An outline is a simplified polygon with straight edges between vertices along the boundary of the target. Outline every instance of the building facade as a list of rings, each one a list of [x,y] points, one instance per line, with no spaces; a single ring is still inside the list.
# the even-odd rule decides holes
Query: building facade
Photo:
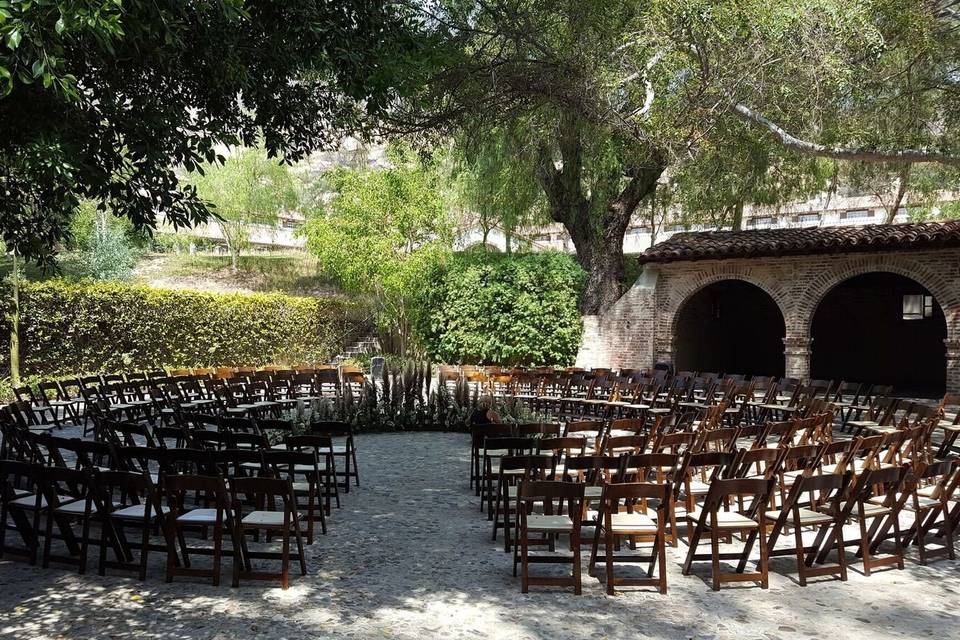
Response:
[[[960,393],[960,221],[789,230],[779,229],[737,232],[680,233],[640,255],[643,271],[636,283],[604,315],[584,318],[584,339],[577,363],[583,366],[647,367],[666,362],[677,369],[816,378],[894,385],[900,392],[934,396],[946,390]]]

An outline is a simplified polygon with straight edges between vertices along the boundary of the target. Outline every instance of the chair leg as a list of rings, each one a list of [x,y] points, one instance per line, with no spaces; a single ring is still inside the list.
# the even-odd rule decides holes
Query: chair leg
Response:
[[[139,579],[142,581],[146,579],[150,538],[150,522],[146,519],[142,524],[142,539],[140,553]]]
[[[846,558],[845,544],[843,539],[842,522],[838,526],[836,537],[838,547],[838,564],[840,568],[841,580],[843,582],[847,581],[847,574],[848,570]]]
[[[289,586],[290,534],[289,526],[283,532],[281,559],[282,564],[281,573],[281,584],[283,590],[287,590]]]
[[[660,593],[665,595],[667,592],[667,582],[666,565],[667,561],[666,554],[666,542],[664,532],[661,530],[655,540],[659,557],[658,559],[659,565],[659,585]],[[652,559],[649,572],[652,576],[653,565],[652,567]]]
[[[613,553],[614,540],[615,536],[612,532],[608,530],[605,536],[605,556],[606,590],[608,595],[615,595],[615,581],[614,576]]]
[[[720,591],[720,570],[719,547],[719,532],[716,527],[711,527],[710,533],[711,535],[711,560],[712,582],[712,587],[714,591]]]
[[[299,529],[299,525],[295,522],[295,540],[297,545],[298,559],[301,571],[301,575],[306,575],[307,571],[304,548],[302,537],[302,535]]]
[[[232,563],[232,587],[237,589],[240,585],[241,563],[242,560],[240,554],[235,550]],[[245,534],[242,527],[238,527],[235,536],[242,538]]]
[[[578,535],[572,535],[573,551],[573,568],[574,589],[575,595],[581,595],[582,589],[581,547]],[[575,521],[574,526],[578,526]]]
[[[352,459],[353,465],[353,477],[355,486],[360,487],[359,471],[359,467],[357,463],[356,448],[352,440],[351,439],[350,446],[350,455]]]
[[[496,542],[500,511],[503,489],[502,482],[498,489],[493,510],[494,517],[493,518],[492,535],[491,540]]]
[[[99,551],[98,558],[98,575],[105,576],[107,551],[107,525],[108,521],[105,517],[101,530],[98,551]]]
[[[693,527],[693,530],[690,536],[688,553],[682,569],[682,575],[689,575],[691,566],[702,534],[700,527],[695,525],[687,525]]]
[[[801,527],[799,522],[794,521],[795,546],[795,550],[797,561],[799,584],[803,587],[807,586],[806,575],[806,566]]]
[[[598,549],[600,541],[601,526],[599,520],[597,525],[594,529],[594,536],[588,566],[588,575],[594,576],[596,560],[598,555]]]
[[[220,586],[220,579],[223,529],[223,523],[219,521],[215,524],[214,531],[213,573],[213,586]],[[236,557],[238,549],[234,549],[234,556]]]
[[[760,555],[759,562],[759,566],[761,577],[761,589],[768,589],[769,584],[768,573],[769,556],[766,537],[766,526],[761,513],[761,521],[759,533],[759,551]]]
[[[870,555],[870,545],[864,518],[859,518],[859,523],[861,539],[860,541],[863,566],[865,576],[869,577],[871,568],[870,567],[871,562]]]
[[[54,517],[53,516],[53,508],[48,508],[47,513],[44,544],[41,561],[41,567],[45,569],[49,567],[49,560],[51,549]]]
[[[521,550],[521,593],[528,593],[529,589],[529,572],[527,532],[524,531],[520,540]]]

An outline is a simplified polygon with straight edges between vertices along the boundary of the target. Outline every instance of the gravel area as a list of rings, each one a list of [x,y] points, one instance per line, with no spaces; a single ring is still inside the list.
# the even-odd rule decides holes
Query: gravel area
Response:
[[[709,589],[709,562],[687,578],[679,572],[685,545],[669,552],[669,594],[664,596],[643,589],[607,597],[599,581],[584,575],[584,594],[578,598],[567,590],[534,588],[525,596],[511,573],[511,557],[490,536],[490,528],[467,485],[468,436],[460,434],[420,433],[358,436],[362,487],[343,496],[343,507],[330,518],[330,533],[307,548],[309,574],[304,577],[293,571],[289,591],[251,581],[234,590],[227,583],[218,588],[201,579],[177,578],[173,584],[164,583],[162,558],[156,553],[146,582],[114,572],[106,577],[97,576],[94,553],[92,569],[83,577],[66,568],[39,569],[17,561],[0,560],[0,638],[123,638],[144,636],[161,639],[214,638],[544,638],[875,638],[958,637],[960,626],[960,563],[942,560],[920,567],[912,550],[905,570],[884,570],[866,579],[854,563],[847,583],[816,578],[806,589],[798,586],[791,557],[771,562],[770,589],[726,584],[719,594]]]

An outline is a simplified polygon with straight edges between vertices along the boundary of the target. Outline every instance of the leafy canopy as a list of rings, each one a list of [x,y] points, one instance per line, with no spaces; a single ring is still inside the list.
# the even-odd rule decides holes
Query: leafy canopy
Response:
[[[279,0],[195,2],[184,0],[0,0],[0,194],[0,232],[9,247],[28,257],[49,260],[57,244],[67,239],[69,218],[81,198],[89,198],[116,215],[129,218],[138,229],[153,229],[161,215],[178,227],[205,221],[210,213],[192,186],[180,186],[174,166],[191,171],[218,160],[218,145],[255,145],[260,139],[269,154],[292,161],[340,139],[346,131],[363,131],[366,117],[383,112],[398,96],[397,65],[418,49],[415,20],[400,5],[369,0]]]
[[[433,265],[446,259],[451,250],[454,226],[448,212],[433,161],[418,157],[402,147],[392,147],[389,158],[392,167],[382,170],[338,168],[327,175],[325,182],[333,191],[329,201],[310,213],[300,232],[306,239],[306,248],[318,258],[322,269],[336,279],[345,290],[372,297],[381,313],[381,321],[391,326],[405,347],[409,336],[409,298],[423,283],[423,275]]]
[[[417,295],[416,333],[430,357],[442,362],[459,363],[486,363],[506,365],[572,365],[583,335],[578,301],[585,274],[571,256],[548,252],[509,257],[495,254],[464,254],[432,270]]]

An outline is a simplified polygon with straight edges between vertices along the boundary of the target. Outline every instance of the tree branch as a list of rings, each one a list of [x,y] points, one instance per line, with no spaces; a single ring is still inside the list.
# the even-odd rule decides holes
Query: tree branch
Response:
[[[844,147],[828,146],[797,138],[761,114],[740,103],[733,103],[732,108],[733,112],[747,122],[761,126],[777,137],[784,147],[806,155],[832,158],[842,160],[869,162],[925,163],[937,163],[955,166],[960,166],[960,156],[920,149],[908,149],[888,151],[855,147]]]

